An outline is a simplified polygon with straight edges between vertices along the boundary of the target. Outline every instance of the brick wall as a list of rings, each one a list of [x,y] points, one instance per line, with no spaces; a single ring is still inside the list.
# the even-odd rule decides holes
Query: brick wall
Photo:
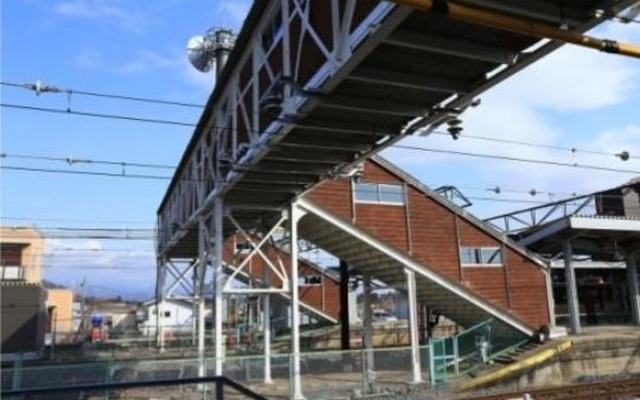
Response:
[[[339,302],[339,283],[336,279],[313,267],[303,260],[299,260],[298,277],[320,276],[320,284],[299,285],[299,300],[337,319],[339,314],[340,307]],[[248,273],[256,279],[262,280],[265,272],[273,287],[282,287],[282,280],[273,272],[259,255],[255,255],[242,270]],[[267,244],[262,249],[263,254],[277,267],[280,261],[289,275],[291,270],[290,254]],[[239,236],[229,238],[225,244],[224,258],[228,261],[234,260],[235,265],[239,265],[249,254],[233,254],[234,240],[238,242],[245,242],[244,238]],[[258,239],[253,241],[257,243]]]
[[[351,220],[360,228],[374,235],[378,238],[411,255],[420,262],[434,269],[450,280],[461,284],[505,311],[509,312],[520,318],[532,327],[537,328],[548,323],[548,308],[545,276],[539,266],[529,258],[507,246],[504,249],[504,266],[460,266],[459,246],[480,247],[503,247],[502,243],[493,236],[411,185],[373,161],[367,161],[360,182],[398,184],[405,186],[405,205],[372,204],[356,203],[353,208],[350,179],[330,181],[320,185],[307,195],[311,200],[346,220]]]

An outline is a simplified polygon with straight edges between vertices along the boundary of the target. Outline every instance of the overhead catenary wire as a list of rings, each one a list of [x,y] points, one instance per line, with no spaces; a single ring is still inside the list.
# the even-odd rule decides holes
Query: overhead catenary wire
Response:
[[[107,221],[103,220],[75,219],[67,219],[69,218],[62,219],[56,218],[34,217],[20,217],[12,216],[0,215],[0,220],[17,221],[29,221],[52,222],[63,222],[86,223],[102,223],[106,224],[117,223],[128,223],[145,224],[149,222],[135,221],[111,220]]]
[[[110,165],[126,167],[152,168],[159,169],[175,169],[175,166],[171,165],[122,161],[100,160],[96,160],[81,158],[76,158],[71,156],[67,157],[59,157],[43,156],[19,154],[10,154],[2,152],[0,154],[0,158],[11,158],[31,160],[54,161],[58,161],[66,163],[70,165],[78,163]]]
[[[616,153],[572,147],[531,142],[509,139],[500,138],[471,134],[460,135],[459,140],[468,139],[515,145],[527,147],[537,148],[570,152],[572,154],[576,155],[579,153],[607,156],[619,156],[621,153]],[[446,136],[450,136],[452,135],[448,132],[436,130],[431,133]],[[640,159],[640,155],[635,155],[629,154],[628,157],[632,159]],[[423,137],[428,139],[428,136]]]
[[[464,156],[518,162],[563,167],[570,167],[574,168],[596,170],[610,172],[632,174],[640,174],[640,170],[621,169],[587,164],[570,163],[548,160],[533,159],[491,154],[467,152],[461,151],[438,149],[406,145],[396,145],[391,146],[396,148],[419,151],[427,152],[448,154]]]
[[[24,105],[20,104],[4,103],[0,103],[1,107],[25,110],[37,111],[61,114],[76,115],[99,118],[108,119],[124,120],[136,122],[140,122],[188,127],[195,127],[196,124],[187,122],[139,117],[115,114],[106,114],[102,113],[78,111],[69,109],[49,108]]]
[[[114,94],[104,93],[91,91],[62,88],[50,85],[42,85],[39,81],[34,84],[30,83],[21,83],[1,81],[0,85],[9,87],[20,88],[34,91],[38,94],[43,93],[64,93],[70,95],[79,95],[104,98],[156,104],[196,108],[203,108],[205,104],[199,104],[145,97],[128,95]]]
[[[12,108],[33,111],[60,113],[82,116],[124,120],[137,122],[161,124],[173,125],[191,127],[196,127],[197,124],[180,121],[166,120],[116,114],[107,114],[95,112],[88,112],[76,111],[69,109],[60,109],[39,107],[27,105],[17,104],[0,103],[2,107]],[[492,137],[474,134],[465,134],[459,138],[486,141],[532,147],[564,151],[568,151],[573,154],[582,153],[607,156],[620,156],[620,153],[615,153],[555,145]],[[211,127],[220,130],[259,134],[260,132],[254,130],[240,129],[225,126],[215,125]],[[450,133],[436,130],[434,134],[450,136]],[[627,154],[628,158],[640,159],[640,155]]]

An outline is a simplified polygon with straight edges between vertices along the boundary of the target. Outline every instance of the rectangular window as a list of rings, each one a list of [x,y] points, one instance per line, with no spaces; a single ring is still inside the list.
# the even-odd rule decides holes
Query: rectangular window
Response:
[[[303,276],[298,278],[298,286],[312,286],[321,285],[322,283],[322,277],[319,275],[309,275],[307,276]]]
[[[246,254],[250,253],[253,249],[253,245],[251,243],[247,242],[243,242],[239,243],[235,243],[235,252],[233,253],[237,254],[239,253],[242,254]]]
[[[503,266],[503,255],[501,247],[460,247],[460,261],[463,266]]]
[[[404,195],[403,186],[398,185],[380,184],[379,187],[379,196],[380,202],[385,203],[393,203],[404,204]]]
[[[405,204],[404,187],[401,185],[369,183],[355,183],[355,201],[362,203],[385,204],[395,204],[400,205]]]
[[[22,266],[2,266],[0,271],[2,280],[22,280],[24,277],[24,272]]]

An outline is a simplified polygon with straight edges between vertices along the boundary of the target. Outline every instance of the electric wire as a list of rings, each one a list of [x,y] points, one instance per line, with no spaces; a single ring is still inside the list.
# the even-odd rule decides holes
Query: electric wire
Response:
[[[567,151],[573,154],[581,153],[606,156],[619,156],[619,154],[601,151],[554,145],[522,141],[518,140],[498,138],[487,136],[468,134],[462,134],[458,139],[470,139],[475,140],[517,145],[525,147],[529,147],[546,149],[563,151]],[[434,130],[432,133],[445,136],[451,136],[451,134],[445,131]],[[628,157],[635,159],[640,159],[640,156],[629,154]],[[423,137],[428,139],[428,136]],[[419,135],[414,137],[420,137]]]
[[[85,223],[98,223],[103,224],[124,223],[134,223],[145,224],[149,222],[135,221],[111,220],[107,221],[103,220],[72,219],[45,218],[43,217],[24,217],[4,216],[0,215],[0,220],[15,221],[30,221],[53,222],[62,222]]]
[[[4,153],[0,153],[0,158],[11,158],[31,160],[54,161],[58,161],[66,163],[70,165],[78,163],[110,165],[126,167],[152,168],[159,169],[175,169],[175,166],[171,165],[134,162],[121,161],[97,160],[69,157],[60,157],[42,156],[19,154],[10,154],[2,152]]]
[[[51,173],[75,175],[101,176],[106,177],[130,178],[137,179],[162,180],[169,180],[173,177],[167,176],[140,174],[120,173],[100,172],[94,171],[72,170],[37,168],[20,166],[2,165],[0,168],[6,170],[29,172]]]
[[[186,107],[197,108],[203,108],[204,104],[198,104],[182,102],[153,98],[128,95],[112,94],[89,91],[70,89],[65,89],[54,86],[46,85],[40,87],[39,83],[33,84],[27,83],[23,84],[12,82],[1,81],[0,85],[17,88],[28,89],[26,90],[36,91],[36,93],[65,93],[69,95],[81,95],[95,97],[148,103],[166,105]]]
[[[165,120],[115,114],[107,114],[92,112],[82,112],[69,109],[60,109],[39,107],[15,104],[0,103],[0,106],[4,107],[35,111],[59,113],[102,118],[126,120],[130,121],[191,127],[196,127],[196,124],[181,121]],[[498,138],[487,136],[471,134],[464,134],[459,137],[462,138],[509,144],[529,147],[540,148],[562,151],[568,151],[573,154],[582,153],[606,156],[620,156],[620,154],[579,148],[530,142],[517,140]],[[212,127],[219,130],[234,131],[239,132],[259,134],[256,130],[236,129],[229,127],[216,125]],[[443,131],[435,130],[433,133],[450,137],[450,133]],[[635,155],[627,154],[628,158],[640,159],[640,155]],[[390,147],[395,147],[395,144]]]
[[[39,168],[30,168],[7,166],[0,166],[3,169],[16,170],[30,172],[61,173],[66,174],[95,175],[105,177],[122,177],[138,179],[170,180],[170,177],[155,176],[147,175],[123,175],[115,173],[106,173],[86,171],[51,170]],[[564,193],[557,193],[538,191],[534,189],[524,190],[504,190],[500,189],[501,192],[506,192],[527,194],[531,196],[536,195],[543,195],[548,194],[551,196],[563,195]],[[510,199],[502,199],[496,198],[492,201],[500,202],[506,202],[528,204],[532,201],[528,200]],[[242,191],[262,193],[265,193],[265,188],[253,187],[242,187]],[[472,190],[495,191],[495,188],[470,188]],[[475,199],[485,201],[491,201],[490,198],[475,197]],[[470,199],[474,199],[473,196],[465,196]],[[577,193],[572,193],[571,196],[575,197]],[[462,185],[458,188],[464,188]],[[544,205],[544,202],[539,203]]]
[[[640,170],[632,170],[607,167],[586,164],[570,163],[548,160],[530,159],[517,157],[480,153],[465,152],[461,151],[438,149],[406,145],[397,145],[397,144],[392,147],[403,149],[427,152],[448,154],[491,159],[518,162],[565,167],[569,167],[581,169],[597,170],[601,171],[631,174],[640,174]]]
[[[76,110],[67,109],[49,108],[7,103],[0,103],[1,107],[25,110],[45,112],[61,114],[77,115],[97,118],[121,120],[158,124],[170,125],[186,127],[195,127],[196,124],[181,121],[177,121],[130,116],[115,114],[108,114],[92,112],[74,111]]]

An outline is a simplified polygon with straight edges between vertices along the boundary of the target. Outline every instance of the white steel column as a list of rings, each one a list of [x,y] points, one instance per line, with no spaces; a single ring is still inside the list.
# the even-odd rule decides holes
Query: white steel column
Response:
[[[627,271],[628,285],[631,308],[633,324],[640,325],[640,294],[638,268],[640,261],[640,253],[630,253],[627,258]]]
[[[298,221],[302,216],[302,212],[295,203],[291,203],[289,210],[290,234],[290,257],[291,271],[290,275],[291,295],[291,350],[292,356],[290,386],[290,396],[292,400],[305,399],[302,393],[301,384],[300,355],[300,342],[299,338],[300,332],[299,326],[300,322],[299,307],[298,272]]]
[[[548,316],[549,314],[549,327],[555,327],[556,325],[555,301],[553,293],[552,269],[550,261],[547,265],[547,270],[543,271],[545,278],[546,290],[547,300],[547,304],[549,311]]]
[[[373,334],[372,319],[373,312],[371,298],[372,293],[371,276],[370,272],[363,272],[363,287],[364,291],[363,296],[363,346],[365,350],[365,358],[363,361],[365,367],[364,369],[365,373],[364,379],[366,391],[370,388],[374,380],[374,366],[373,343]]]
[[[422,382],[421,372],[419,343],[418,330],[417,296],[415,278],[415,274],[412,270],[404,269],[407,276],[407,292],[409,311],[409,325],[411,345],[412,371],[412,375],[410,383],[417,384]]]
[[[215,324],[214,322],[215,338],[215,376],[223,376],[223,367],[224,347],[222,330],[223,310],[223,289],[224,285],[223,264],[223,225],[224,211],[223,213],[224,201],[219,197],[215,199],[214,210],[214,285],[215,297],[214,312]]]
[[[198,261],[195,267],[195,279],[194,286],[195,298],[197,302],[197,336],[198,366],[198,377],[204,377],[206,373],[205,362],[205,307],[204,284],[207,264],[208,250],[208,236],[206,230],[207,228],[205,222],[199,222],[199,256]]]
[[[264,344],[263,342],[264,350],[264,383],[269,384],[273,383],[271,373],[271,330],[270,317],[271,313],[270,308],[270,295],[267,293],[262,296],[263,302],[263,334]],[[267,288],[271,287],[270,282],[269,273],[266,268],[263,268],[263,280]]]
[[[573,247],[570,239],[567,239],[564,244],[564,255],[566,290],[567,303],[570,317],[571,334],[581,334],[581,329],[579,303],[575,273],[575,272],[572,260],[573,256]]]
[[[165,352],[164,318],[163,307],[165,296],[165,292],[164,288],[165,284],[167,263],[166,259],[161,258],[157,272],[156,305],[156,342],[160,352]]]

